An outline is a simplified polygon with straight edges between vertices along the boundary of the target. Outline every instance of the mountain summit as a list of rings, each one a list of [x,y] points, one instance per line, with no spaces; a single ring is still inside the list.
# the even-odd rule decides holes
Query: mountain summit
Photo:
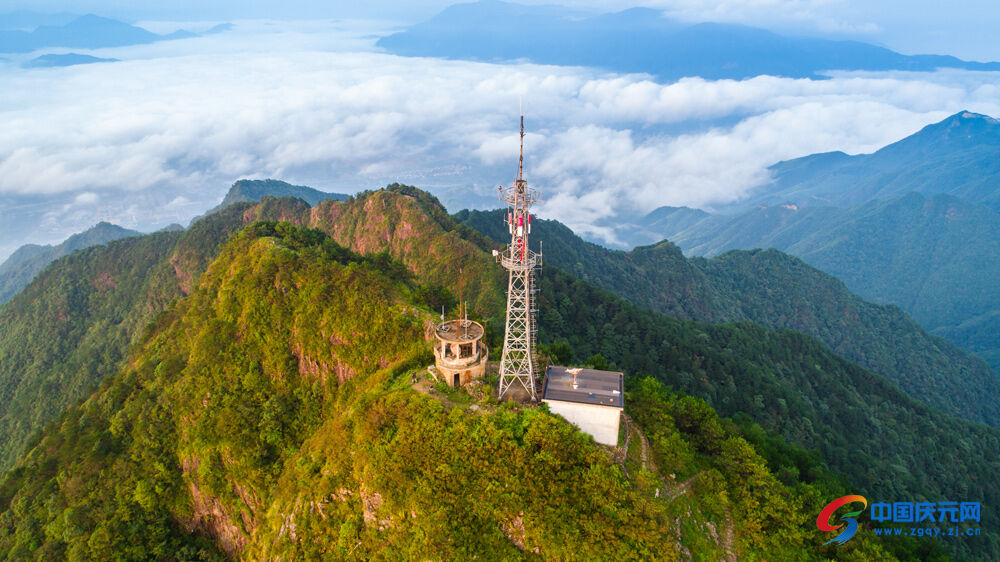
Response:
[[[968,150],[986,146],[1000,147],[1000,120],[981,114],[968,111],[961,111],[943,120],[926,126],[916,133],[897,142],[886,146],[878,152],[884,158],[895,156],[902,158],[913,159],[927,155],[939,155],[961,150]]]
[[[927,126],[912,135],[872,153],[850,156],[840,152],[817,154],[778,163],[771,167],[775,181],[763,187],[747,201],[739,205],[745,208],[762,205],[794,204],[800,207],[814,205],[851,206],[877,199],[888,200],[914,191],[929,195],[945,193],[1000,210],[1000,121],[988,116],[966,111],[961,111],[939,122]]]
[[[22,53],[50,47],[60,47],[90,49],[145,44],[167,39],[177,39],[197,36],[183,29],[167,35],[156,34],[145,29],[116,20],[91,14],[87,14],[61,25],[42,25],[31,31],[15,29],[0,30],[0,52],[13,53]]]
[[[258,202],[265,196],[278,197],[295,197],[303,200],[311,206],[317,205],[320,201],[327,200],[344,201],[348,196],[344,194],[325,192],[307,186],[295,185],[282,181],[273,179],[257,180],[241,179],[234,183],[219,206],[209,212],[217,210],[239,202]]]

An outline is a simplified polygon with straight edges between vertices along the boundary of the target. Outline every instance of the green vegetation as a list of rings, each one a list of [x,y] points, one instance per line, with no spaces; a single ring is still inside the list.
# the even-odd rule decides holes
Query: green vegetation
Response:
[[[234,203],[193,223],[187,230],[126,239],[102,248],[92,248],[54,262],[28,289],[0,308],[0,398],[0,470],[9,468],[22,451],[27,439],[66,407],[82,399],[108,375],[118,370],[130,344],[136,340],[146,324],[176,299],[194,290],[201,274],[229,236],[253,220],[285,220],[301,225],[312,222],[331,228],[329,213],[344,213],[339,221],[352,227],[335,231],[346,246],[375,253],[390,247],[395,258],[407,260],[408,267],[428,279],[422,301],[448,305],[447,286],[482,310],[494,310],[502,304],[495,290],[481,293],[481,277],[499,279],[488,257],[477,249],[486,243],[466,227],[456,226],[454,232],[440,233],[439,221],[451,222],[435,199],[424,193],[420,199],[397,197],[386,191],[347,203],[323,202],[312,219],[310,207],[301,200],[263,196],[258,204]],[[391,237],[388,233],[401,224],[404,240],[424,235],[439,253],[428,256],[413,239],[409,245],[385,244]],[[396,211],[389,221],[376,221],[372,204],[388,214],[390,202]],[[435,218],[423,209],[437,209]],[[462,236],[469,235],[477,242],[471,243]],[[418,191],[398,185],[394,189]],[[439,261],[435,256],[453,257]]]
[[[624,474],[592,440],[541,408],[450,406],[409,389],[409,373],[430,361],[423,325],[432,315],[409,302],[420,289],[385,258],[359,256],[315,230],[263,221],[246,228],[227,244],[191,293],[156,319],[122,373],[105,380],[99,391],[46,428],[35,446],[0,483],[0,549],[8,559],[261,559],[538,559],[672,560],[685,553],[699,559],[718,559],[728,551],[747,559],[818,560],[833,556],[856,560],[893,560],[883,544],[863,537],[842,550],[823,549],[812,525],[817,511],[827,500],[822,467],[814,485],[776,476],[735,424],[719,419],[704,402],[666,392],[650,378],[630,387],[637,398],[631,410],[650,437],[653,464]]]
[[[146,324],[175,299],[191,291],[201,273],[230,235],[250,220],[269,216],[280,217],[309,208],[289,200],[272,200],[258,205],[238,204],[200,220],[183,232],[165,232],[120,240],[82,250],[53,262],[32,284],[0,308],[0,428],[0,471],[9,468],[21,453],[29,437],[67,407],[86,397],[105,377],[118,371],[131,343],[137,340]]]
[[[440,303],[461,296],[489,327],[496,325],[504,286],[484,239],[455,223],[431,197],[403,185],[342,202],[325,202],[313,208],[284,198],[234,206],[201,220],[151,260],[139,296],[130,306],[126,334],[113,345],[125,359],[88,399],[49,423],[0,483],[0,550],[10,558],[105,559],[110,551],[125,559],[218,557],[227,553],[251,558],[468,558],[472,552],[503,559],[528,557],[579,558],[671,557],[686,550],[699,559],[717,559],[728,549],[747,559],[891,559],[934,555],[932,545],[855,540],[849,549],[823,550],[814,525],[819,508],[844,490],[880,499],[982,500],[985,522],[996,516],[998,431],[945,416],[913,401],[887,381],[844,360],[807,335],[746,324],[705,325],[645,310],[548,266],[541,276],[541,339],[553,356],[572,363],[604,361],[633,375],[649,374],[659,381],[629,381],[630,411],[649,437],[654,467],[628,456],[623,474],[600,448],[543,411],[422,396],[409,389],[410,373],[431,361],[424,334]],[[998,557],[997,534],[986,527],[981,542],[957,544],[956,553],[982,558]],[[0,313],[47,298],[46,273]],[[67,302],[77,302],[97,289],[80,284]],[[17,338],[44,338],[42,322]],[[82,339],[74,336],[63,351],[83,353]],[[269,215],[320,230],[265,220]],[[87,395],[52,397],[67,405]],[[125,240],[106,250],[129,252]],[[98,316],[80,324],[97,326]]]
[[[934,333],[976,353],[989,363],[993,368],[995,372],[1000,372],[1000,333],[1000,310],[994,310],[965,321],[955,326],[937,328]]]
[[[101,222],[85,231],[71,236],[56,246],[47,245],[43,246],[32,244],[24,245],[17,250],[0,265],[0,304],[7,301],[26,286],[51,262],[74,251],[93,246],[102,245],[117,239],[140,235],[141,233],[104,222]]]
[[[835,355],[814,338],[789,330],[773,331],[750,323],[704,324],[672,318],[643,309],[550,267],[540,275],[540,341],[552,346],[562,338],[573,352],[575,363],[598,353],[616,368],[630,374],[648,373],[681,392],[704,399],[724,417],[744,414],[767,430],[776,432],[792,444],[819,452],[831,469],[844,474],[855,493],[897,501],[950,501],[942,498],[958,496],[983,503],[984,521],[993,517],[1000,502],[1000,482],[995,477],[1000,460],[1000,430],[945,415],[913,400],[888,381]],[[989,558],[1000,556],[1000,535],[984,527],[982,540],[953,545],[963,554]]]
[[[646,434],[659,473],[652,478],[654,485],[663,485],[675,515],[684,518],[683,510],[693,508],[685,502],[695,497],[700,501],[696,509],[711,513],[714,521],[725,521],[736,530],[736,549],[741,559],[778,560],[803,560],[817,557],[861,560],[888,559],[893,555],[901,559],[944,560],[948,558],[943,547],[934,541],[884,541],[862,531],[851,542],[839,547],[822,547],[827,539],[815,530],[816,515],[832,499],[855,492],[841,478],[827,470],[818,454],[790,445],[778,436],[743,417],[739,424],[721,417],[703,400],[668,390],[652,377],[629,377],[627,381],[627,410]],[[703,559],[723,559],[723,552],[714,552]],[[678,490],[693,490],[691,495],[679,495]],[[697,540],[697,534],[684,538]]]
[[[228,503],[236,492],[221,485],[229,474],[243,488],[263,492],[276,483],[279,456],[321,422],[323,398],[354,373],[365,372],[421,349],[422,321],[408,308],[386,306],[386,298],[398,290],[385,282],[381,271],[320,234],[262,222],[231,243],[193,295],[159,318],[127,370],[110,380],[82,407],[74,408],[53,425],[5,483],[6,503],[28,532],[5,535],[5,550],[17,558],[29,549],[71,559],[105,559],[110,552],[127,559],[172,558],[187,558],[216,549],[189,532],[216,523],[211,510],[218,504],[198,504],[202,491],[218,488],[220,506]],[[61,529],[74,514],[79,514],[72,530]],[[74,485],[67,485],[61,474],[71,474]]]
[[[310,225],[326,232],[337,242],[364,254],[384,251],[404,263],[423,283],[448,287],[454,296],[460,296],[471,310],[491,317],[504,307],[506,279],[489,254],[491,243],[472,229],[453,220],[432,195],[412,187],[394,184],[383,190],[361,193],[343,203],[324,202],[313,209]]]
[[[777,250],[732,251],[712,259],[686,259],[678,248],[667,241],[626,252],[609,250],[582,240],[557,221],[533,220],[534,236],[544,243],[546,262],[642,306],[671,316],[709,322],[749,321],[774,329],[788,328],[817,337],[836,353],[894,382],[912,397],[951,414],[1000,427],[1000,380],[981,359],[971,356],[938,337],[927,334],[920,325],[896,307],[868,303],[850,293],[841,281]],[[505,235],[500,212],[462,211],[455,217],[486,235],[500,239]],[[1000,331],[968,330],[973,333],[988,333],[992,340]],[[969,282],[978,284],[989,283],[992,277],[986,276]]]
[[[71,404],[90,394],[100,381],[118,370],[134,334],[130,327],[134,316],[144,316],[137,305],[143,296],[151,272],[179,237],[179,233],[161,233],[122,240],[82,250],[56,261],[22,292],[0,309],[0,404],[0,467],[8,468],[21,453],[29,436]]]

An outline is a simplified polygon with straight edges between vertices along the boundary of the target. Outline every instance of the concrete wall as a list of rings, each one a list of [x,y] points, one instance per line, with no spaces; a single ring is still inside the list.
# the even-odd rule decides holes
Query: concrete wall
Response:
[[[602,406],[552,400],[542,400],[548,404],[549,410],[560,415],[583,431],[593,436],[596,442],[617,447],[618,441],[621,408]]]
[[[459,385],[465,385],[473,380],[483,378],[487,362],[483,361],[477,364],[473,364],[462,368],[454,368],[438,363],[435,365],[439,373],[448,385],[454,387],[455,374],[459,374]]]
[[[458,385],[464,385],[476,379],[480,379],[484,377],[489,354],[487,346],[478,341],[478,351],[473,357],[451,360],[445,359],[442,355],[442,341],[434,346],[435,366],[446,383],[450,386],[455,387],[455,374],[459,375]]]

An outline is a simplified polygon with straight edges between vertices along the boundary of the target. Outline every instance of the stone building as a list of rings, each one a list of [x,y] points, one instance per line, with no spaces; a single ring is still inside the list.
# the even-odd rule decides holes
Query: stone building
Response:
[[[482,378],[484,374],[488,357],[488,348],[481,342],[484,332],[483,325],[473,321],[459,319],[440,323],[435,330],[436,342],[434,346],[435,364],[436,369],[445,382],[452,388],[467,384],[472,380]]]

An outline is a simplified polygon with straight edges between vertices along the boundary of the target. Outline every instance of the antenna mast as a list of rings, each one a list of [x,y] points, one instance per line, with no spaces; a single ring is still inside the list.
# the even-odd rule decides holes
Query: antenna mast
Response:
[[[524,137],[524,118],[523,113],[520,117],[520,142],[519,163],[516,181],[523,181],[523,159]]]
[[[499,187],[500,199],[507,204],[505,219],[511,238],[510,244],[501,251],[495,253],[499,262],[509,273],[505,336],[500,368],[498,395],[502,399],[515,382],[520,383],[527,392],[531,400],[536,400],[535,374],[537,367],[535,354],[537,330],[536,321],[536,289],[533,278],[535,270],[541,266],[541,254],[530,250],[528,246],[531,223],[530,207],[537,199],[537,192],[528,187],[523,175],[524,119],[523,112],[520,117],[520,149],[518,169],[514,185],[508,188]]]

